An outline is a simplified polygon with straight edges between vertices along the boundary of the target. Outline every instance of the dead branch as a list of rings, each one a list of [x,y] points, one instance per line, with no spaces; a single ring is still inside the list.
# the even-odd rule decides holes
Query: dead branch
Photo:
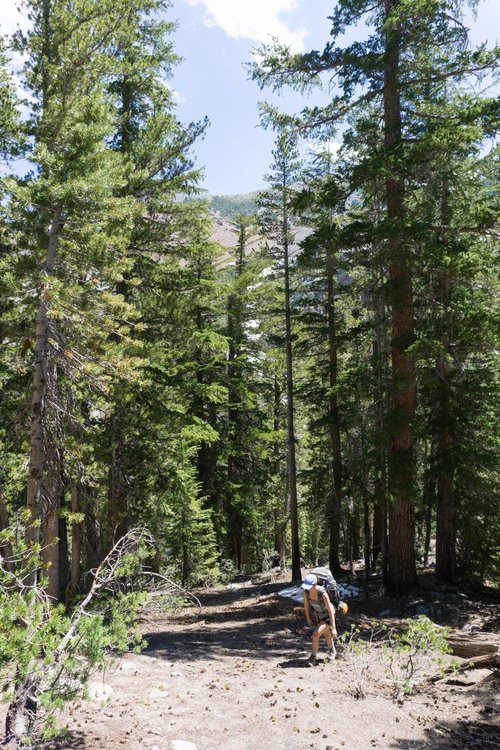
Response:
[[[452,665],[444,670],[444,671],[429,678],[427,682],[435,683],[449,679],[450,674],[453,675],[459,673],[463,673],[470,670],[483,668],[495,671],[500,670],[500,651],[471,658],[457,667]]]
[[[141,576],[145,576],[150,577],[161,580],[168,585],[169,589],[173,588],[183,593],[185,596],[190,598],[195,601],[200,610],[202,610],[202,605],[200,601],[193,593],[176,583],[171,579],[161,574],[155,572],[149,571],[145,571],[140,573]],[[163,592],[157,588],[155,591],[150,594],[153,596],[161,596]]]

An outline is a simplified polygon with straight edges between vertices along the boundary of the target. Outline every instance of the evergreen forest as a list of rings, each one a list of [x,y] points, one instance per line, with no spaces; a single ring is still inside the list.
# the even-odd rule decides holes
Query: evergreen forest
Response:
[[[31,28],[2,38],[0,65],[0,664],[16,664],[9,740],[33,697],[32,664],[50,652],[58,665],[78,627],[86,658],[97,662],[107,649],[130,648],[129,625],[141,601],[133,586],[105,584],[145,570],[187,591],[226,582],[233,576],[282,569],[290,582],[301,582],[304,568],[326,564],[337,578],[356,580],[362,589],[377,579],[389,595],[403,595],[418,584],[419,572],[430,569],[440,583],[500,584],[500,515],[498,511],[498,250],[499,244],[498,47],[469,44],[462,0],[337,0],[324,24],[324,48],[298,53],[276,40],[262,46],[246,62],[248,85],[261,88],[260,123],[275,139],[263,190],[247,195],[206,197],[195,149],[210,127],[208,120],[180,122],[170,80],[177,67],[175,3],[168,0],[23,0]],[[290,115],[267,101],[284,89],[303,95],[303,109]],[[82,614],[95,587],[106,587],[106,605],[84,628]],[[220,222],[234,240],[220,245],[214,227]]]

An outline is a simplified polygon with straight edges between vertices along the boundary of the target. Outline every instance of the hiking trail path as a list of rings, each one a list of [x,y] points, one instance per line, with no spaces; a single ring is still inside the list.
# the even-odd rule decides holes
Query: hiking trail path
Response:
[[[473,670],[446,682],[429,685],[400,704],[394,701],[387,679],[368,664],[364,700],[354,697],[355,672],[353,663],[340,649],[337,661],[308,668],[306,661],[310,651],[310,638],[302,610],[295,602],[277,596],[286,583],[255,584],[247,581],[198,594],[203,608],[192,606],[173,615],[158,615],[142,624],[148,647],[140,654],[128,654],[90,681],[90,699],[68,705],[60,719],[68,734],[50,746],[75,750],[256,750],[361,750],[378,749],[489,750],[500,748],[499,705],[494,679],[488,670]],[[350,601],[350,615],[338,619],[339,633],[396,604],[393,600]],[[461,620],[475,620],[470,608]]]

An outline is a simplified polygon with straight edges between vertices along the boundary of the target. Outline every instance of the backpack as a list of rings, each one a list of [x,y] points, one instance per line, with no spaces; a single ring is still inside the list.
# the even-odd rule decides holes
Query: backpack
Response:
[[[337,583],[331,572],[328,568],[322,566],[309,571],[317,577],[319,585],[325,588],[330,600],[336,609],[341,601],[341,596],[337,586]]]

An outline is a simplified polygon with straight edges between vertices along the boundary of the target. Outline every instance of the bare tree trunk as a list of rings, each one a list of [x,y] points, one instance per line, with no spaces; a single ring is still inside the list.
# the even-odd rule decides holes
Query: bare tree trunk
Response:
[[[82,509],[84,514],[82,542],[82,558],[85,564],[85,569],[91,569],[98,566],[104,556],[104,551],[106,540],[100,533],[99,525],[97,517],[97,496],[96,489],[88,485],[82,485],[80,488]]]
[[[382,565],[385,566],[387,552],[386,545],[387,503],[387,454],[385,432],[385,416],[386,392],[384,372],[386,365],[387,350],[386,331],[384,316],[385,308],[380,289],[376,288],[374,296],[375,333],[372,345],[374,376],[374,398],[376,427],[375,474],[373,507],[373,564],[375,565],[379,557],[382,556]]]
[[[30,746],[25,742],[30,740],[32,729],[36,716],[37,704],[37,692],[38,686],[37,682],[33,676],[29,674],[23,679],[22,684],[16,686],[15,695],[8,706],[5,721],[5,742],[14,742],[16,748],[24,748]]]
[[[66,518],[63,516],[59,516],[58,534],[59,540],[58,544],[59,570],[59,595],[58,599],[61,603],[65,601],[67,588],[69,583],[70,571],[68,539],[68,530]],[[61,507],[64,507],[62,500]]]
[[[363,515],[363,527],[364,545],[363,549],[364,555],[365,577],[365,592],[368,597],[368,586],[371,574],[372,544],[372,538],[370,518],[371,512],[371,499],[369,489],[369,474],[368,465],[366,457],[366,443],[364,422],[360,414],[361,424],[361,455],[362,477]]]
[[[452,454],[453,444],[450,387],[449,379],[450,373],[450,340],[448,318],[451,280],[449,272],[442,272],[440,280],[441,305],[443,310],[441,343],[442,353],[436,365],[438,389],[438,431],[437,456],[438,466],[437,489],[436,530],[436,576],[441,580],[449,582],[454,581],[456,564],[456,548],[455,515],[453,496],[453,471]],[[448,225],[450,220],[448,180],[443,179],[441,199],[441,223]]]
[[[123,415],[120,406],[111,418],[110,435],[110,455],[108,501],[108,526],[107,551],[111,550],[117,540],[125,535],[129,527],[128,514],[128,489],[126,485],[126,469],[124,451],[125,438],[122,421]]]
[[[432,446],[430,459],[431,463],[431,467],[428,472],[427,480],[425,484],[424,510],[425,518],[424,555],[424,565],[429,566],[429,557],[431,541],[432,527],[432,520],[433,510],[435,506],[436,494],[436,482],[433,473],[434,456],[435,454],[434,446]]]
[[[59,590],[58,571],[58,507],[60,495],[57,436],[53,434],[55,421],[53,413],[56,400],[57,376],[54,351],[51,345],[51,326],[49,318],[49,300],[50,278],[54,273],[61,222],[62,206],[54,208],[50,225],[46,256],[42,274],[43,283],[41,291],[36,323],[36,335],[31,412],[29,474],[27,496],[27,506],[29,518],[26,530],[26,542],[29,550],[41,542],[44,549],[43,562],[50,565],[48,572],[48,594],[57,599]],[[36,581],[36,571],[27,580],[32,586]]]
[[[187,585],[192,571],[192,563],[189,551],[188,541],[184,532],[187,527],[187,520],[186,516],[187,510],[184,504],[181,513],[182,542],[181,544],[182,558],[181,578],[183,587]]]
[[[66,599],[70,601],[77,591],[80,583],[81,565],[81,545],[82,523],[73,519],[71,527],[71,563],[69,581],[66,592]],[[71,481],[71,492],[70,503],[71,513],[75,515],[80,513],[80,488],[77,480]]]
[[[286,566],[286,531],[288,515],[287,500],[286,492],[284,498],[279,496],[275,498],[274,519],[274,529],[275,549],[278,557],[280,569],[284,570]],[[273,429],[276,435],[280,428],[280,412],[281,390],[277,374],[274,377],[274,400]],[[280,445],[278,441],[274,444],[275,466],[275,474],[278,479],[281,475],[281,464]],[[281,488],[281,481],[277,486]]]
[[[4,568],[9,572],[13,573],[15,569],[13,558],[13,549],[10,541],[7,540],[0,544],[0,554]],[[7,508],[4,493],[2,487],[0,487],[0,532],[6,530],[9,526],[9,521]]]
[[[41,532],[43,543],[41,554],[43,572],[47,581],[46,592],[55,601],[61,601],[61,593],[65,592],[61,585],[62,563],[63,563],[61,543],[61,503],[63,496],[62,433],[61,417],[62,409],[59,396],[58,373],[55,356],[51,355],[48,370],[47,401],[48,405],[45,422],[44,457],[45,461],[43,509],[41,523]]]
[[[283,205],[284,265],[285,285],[285,327],[286,349],[286,361],[287,423],[288,474],[289,480],[290,511],[292,552],[292,581],[301,581],[301,561],[299,535],[296,454],[296,441],[294,419],[294,389],[291,312],[290,268],[289,264],[289,228],[287,206],[284,198]]]
[[[396,593],[405,592],[416,580],[414,541],[414,467],[412,422],[414,418],[416,389],[413,357],[407,352],[414,338],[413,290],[411,268],[406,241],[401,237],[393,236],[388,240],[392,319],[392,448],[390,466],[390,487],[392,498],[389,515],[388,588]],[[404,193],[404,179],[398,174],[396,161],[400,156],[402,141],[402,128],[399,75],[401,34],[397,24],[394,20],[386,32],[384,83],[384,141],[388,174],[386,178],[387,218],[397,231],[405,216]],[[390,15],[400,5],[400,0],[385,0],[386,15]]]
[[[362,534],[361,529],[362,525],[361,520],[361,516],[359,502],[355,501],[353,503],[350,527],[350,542],[353,561],[359,560],[361,556],[361,538]]]
[[[385,509],[383,504],[381,488],[380,489],[381,482],[380,478],[377,478],[374,486],[374,500],[373,523],[373,548],[372,555],[374,566],[383,552],[384,542],[384,521]]]
[[[227,374],[228,380],[228,445],[232,446],[227,461],[227,467],[229,530],[231,544],[238,571],[240,571],[243,564],[243,522],[242,515],[238,508],[238,499],[236,495],[236,487],[240,483],[241,439],[241,360],[243,339],[242,320],[242,309],[241,300],[237,293],[233,293],[228,296],[227,311],[227,327],[229,344]],[[243,271],[246,246],[246,236],[244,224],[240,224],[235,269],[236,279],[240,277]]]
[[[331,503],[329,517],[330,528],[329,551],[329,561],[330,569],[336,574],[341,573],[340,550],[340,525],[342,509],[342,460],[337,389],[338,377],[337,335],[336,328],[334,282],[336,271],[335,259],[330,250],[327,250],[326,266],[327,282],[327,312],[329,363],[329,433],[332,455]]]

